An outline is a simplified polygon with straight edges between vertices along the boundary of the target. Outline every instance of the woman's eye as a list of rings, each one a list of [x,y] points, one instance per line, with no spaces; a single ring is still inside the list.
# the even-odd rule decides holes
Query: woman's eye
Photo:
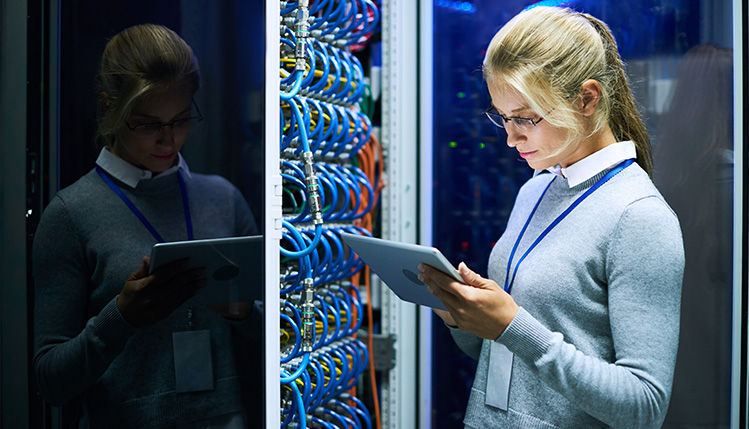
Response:
[[[141,124],[136,127],[138,127],[144,131],[157,131],[161,128],[161,124],[159,123],[147,123],[145,124]]]

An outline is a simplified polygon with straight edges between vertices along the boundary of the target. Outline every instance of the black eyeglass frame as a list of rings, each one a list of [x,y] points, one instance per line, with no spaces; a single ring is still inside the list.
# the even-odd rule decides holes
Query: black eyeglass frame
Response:
[[[487,118],[496,126],[499,128],[505,129],[508,122],[512,122],[516,127],[521,127],[525,124],[531,123],[534,128],[545,118],[543,116],[536,120],[531,118],[515,117],[506,117],[497,111],[497,110],[492,104],[484,113]],[[501,120],[496,120],[494,116],[498,116]],[[518,121],[522,121],[519,124]]]
[[[181,124],[194,121],[200,122],[204,119],[197,104],[193,98],[190,103],[195,107],[198,116],[193,116],[186,118],[174,120],[168,123],[158,122],[149,123],[132,126],[125,120],[123,121],[128,128],[132,131],[137,132],[139,128],[144,130],[148,127],[153,127],[157,125],[160,127],[156,130],[147,132],[155,135],[161,133],[164,127],[167,126],[171,127],[174,131],[174,124]]]

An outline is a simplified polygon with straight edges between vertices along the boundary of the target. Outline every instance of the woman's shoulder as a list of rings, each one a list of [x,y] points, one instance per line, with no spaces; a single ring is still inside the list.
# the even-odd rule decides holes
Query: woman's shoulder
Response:
[[[637,164],[632,164],[630,167],[620,173],[620,177],[611,181],[611,190],[607,193],[612,200],[612,205],[617,201],[621,204],[631,209],[634,206],[648,205],[657,207],[661,210],[669,213],[675,217],[675,213],[671,208],[646,172]]]
[[[527,198],[533,198],[538,199],[539,196],[555,177],[554,174],[547,171],[540,171],[535,174],[522,185],[518,191],[516,200],[521,201]]]
[[[99,197],[101,192],[108,190],[108,188],[98,175],[94,169],[92,169],[77,180],[71,184],[63,188],[56,193],[56,197],[68,204],[79,205],[88,202],[92,202],[99,201]]]
[[[52,231],[67,227],[65,222],[77,222],[85,218],[91,218],[101,205],[104,200],[103,195],[108,189],[93,169],[71,184],[56,192],[42,212],[40,226],[49,225]]]
[[[220,175],[195,173],[191,172],[190,177],[189,186],[196,194],[201,196],[210,200],[222,201],[228,198],[235,199],[240,198],[242,195],[239,189],[228,179]]]
[[[520,188],[519,192],[531,192],[535,189],[544,188],[552,179],[553,181],[555,175],[548,171],[544,170],[542,171],[536,171],[533,176],[526,181]]]
[[[228,189],[233,190],[237,187],[230,181],[222,176],[214,174],[206,174],[190,172],[190,181],[192,186],[216,189]]]

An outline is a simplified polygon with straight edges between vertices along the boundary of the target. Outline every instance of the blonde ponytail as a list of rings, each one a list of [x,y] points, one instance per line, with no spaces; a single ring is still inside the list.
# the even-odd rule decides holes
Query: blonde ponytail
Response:
[[[650,137],[639,112],[638,106],[631,92],[623,61],[618,51],[616,42],[608,26],[603,22],[588,14],[581,14],[592,24],[602,39],[606,57],[606,63],[611,79],[609,125],[617,141],[631,140],[635,143],[637,156],[636,161],[640,166],[652,179],[653,173],[653,158]]]

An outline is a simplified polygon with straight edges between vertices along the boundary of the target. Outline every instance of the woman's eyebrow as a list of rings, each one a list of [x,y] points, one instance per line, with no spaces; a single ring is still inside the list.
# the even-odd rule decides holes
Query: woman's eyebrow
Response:
[[[509,113],[510,115],[515,114],[518,112],[529,110],[529,107],[524,105],[523,106],[515,107],[517,108],[511,110]],[[492,102],[492,106],[501,114],[504,114],[495,106]]]
[[[527,110],[529,110],[529,107],[524,105],[519,107],[518,107],[512,110],[510,113],[515,113]]]

